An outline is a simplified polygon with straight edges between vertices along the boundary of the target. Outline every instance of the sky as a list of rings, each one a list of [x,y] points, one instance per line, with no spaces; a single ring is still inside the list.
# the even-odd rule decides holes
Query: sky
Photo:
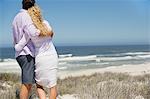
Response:
[[[55,33],[53,40],[54,44],[57,46],[64,46],[85,45],[121,45],[126,44],[124,45],[131,44],[150,44],[150,24],[149,26],[150,20],[150,0],[37,0],[37,4],[41,7],[43,16],[51,25],[52,26]],[[22,0],[0,0],[0,47],[12,46],[12,23],[13,19],[17,13],[18,13],[22,6],[21,3]]]

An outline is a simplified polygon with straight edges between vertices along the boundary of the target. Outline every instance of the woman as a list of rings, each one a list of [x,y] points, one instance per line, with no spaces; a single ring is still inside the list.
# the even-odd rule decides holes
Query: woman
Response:
[[[24,0],[23,2],[25,7],[28,7],[24,9],[26,9],[28,14],[29,14],[29,18],[26,20],[31,20],[33,24],[28,24],[28,25],[24,27],[24,34],[22,38],[19,42],[19,43],[15,45],[16,52],[17,51],[21,51],[30,39],[33,43],[35,47],[35,78],[37,85],[37,91],[40,98],[41,99],[46,99],[46,94],[43,88],[43,86],[49,88],[50,92],[49,91],[50,95],[49,99],[56,99],[57,93],[56,84],[57,86],[57,73],[58,57],[57,53],[53,44],[52,41],[53,34],[52,29],[48,22],[47,21],[42,19],[41,11],[40,11],[39,7],[34,4],[34,6],[32,3],[32,0]],[[32,4],[33,6],[30,6]]]

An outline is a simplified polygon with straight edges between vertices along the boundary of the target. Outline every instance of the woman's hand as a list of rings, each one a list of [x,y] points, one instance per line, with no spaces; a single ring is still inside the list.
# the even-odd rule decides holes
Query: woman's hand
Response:
[[[54,34],[53,31],[50,31],[49,34],[52,38]]]

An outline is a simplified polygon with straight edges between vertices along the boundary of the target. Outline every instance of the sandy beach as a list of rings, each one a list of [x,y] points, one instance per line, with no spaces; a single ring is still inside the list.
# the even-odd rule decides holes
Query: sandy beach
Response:
[[[104,68],[94,69],[81,70],[74,72],[70,71],[72,72],[67,71],[65,72],[59,72],[59,77],[62,79],[69,76],[73,76],[74,78],[74,76],[89,75],[96,73],[112,72],[115,73],[126,73],[132,75],[138,75],[149,74],[150,72],[150,63],[143,63],[145,64],[130,65],[115,66],[108,67]]]
[[[115,67],[117,66],[108,67],[104,68],[96,69],[83,70],[75,72],[59,72],[59,76],[62,80],[63,79],[69,76],[75,77],[77,76],[86,75],[88,75],[86,76],[91,75],[95,73],[102,73],[106,72],[121,73],[127,73],[127,74],[135,76],[138,75],[150,74],[150,63],[144,63],[146,64],[131,65],[126,65]],[[61,98],[64,99],[77,99],[71,95],[65,95]]]
[[[150,74],[150,63],[147,63],[143,64],[133,65],[129,65],[117,66],[117,67],[115,66],[103,68],[97,69],[82,70],[75,72],[68,72],[70,71],[66,72],[59,72],[59,76],[62,80],[63,79],[69,76],[75,77],[77,76],[86,75],[88,75],[86,76],[91,75],[95,73],[102,73],[106,72],[121,73],[127,73],[127,74],[135,76],[138,75]],[[64,95],[62,99],[77,99],[71,95]]]
[[[62,79],[69,76],[74,76],[72,77],[77,76],[86,75],[90,75],[94,73],[102,73],[107,72],[122,73],[127,73],[131,75],[136,75],[149,74],[150,72],[150,62],[146,62],[148,63],[140,64],[128,65],[114,66],[101,68],[91,69],[87,69],[75,71],[60,71],[59,69],[58,76],[58,77]],[[13,61],[8,61],[10,62],[1,62],[0,65],[0,69],[1,67],[0,73],[20,73],[21,71],[21,70],[17,62]]]
[[[149,74],[150,72],[150,62],[146,62],[148,63],[140,64],[128,65],[114,66],[101,68],[91,69],[87,69],[75,71],[60,71],[59,69],[58,76],[58,77],[62,79],[69,76],[74,76],[72,77],[77,76],[86,75],[90,75],[94,73],[102,73],[107,72],[122,73],[127,73],[131,75],[136,75]],[[10,62],[1,62],[0,65],[0,69],[1,67],[0,73],[20,73],[21,71],[21,70],[17,62],[13,61],[8,61]]]
[[[134,76],[139,75],[150,74],[150,62],[146,62],[148,63],[133,65],[129,65],[115,66],[108,67],[102,68],[92,69],[88,69],[76,71],[59,71],[58,73],[58,77],[61,79],[63,79],[70,76],[74,77],[79,76],[86,75],[88,75],[86,76],[91,75],[95,73],[103,73],[107,72],[120,73],[126,73],[130,75],[136,75]],[[12,61],[13,62],[7,62],[6,64],[4,63],[0,63],[0,68],[1,68],[0,72],[15,72],[20,73],[20,68],[18,64],[16,62]],[[71,95],[67,94],[59,97],[61,97],[61,99],[78,99],[73,96],[75,95]]]

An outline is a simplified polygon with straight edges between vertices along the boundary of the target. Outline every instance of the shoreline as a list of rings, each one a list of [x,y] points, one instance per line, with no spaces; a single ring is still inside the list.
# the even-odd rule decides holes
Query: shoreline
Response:
[[[64,78],[68,77],[72,76],[70,77],[75,77],[84,75],[88,76],[93,74],[96,73],[103,73],[107,72],[118,73],[127,73],[127,74],[135,76],[138,75],[150,74],[150,62],[147,63],[134,65],[130,65],[114,66],[102,68],[90,69],[88,69],[76,71],[75,72],[71,71],[58,72],[58,76],[60,79],[64,79]]]
[[[75,77],[77,76],[88,75],[86,76],[91,75],[95,73],[113,72],[114,73],[126,73],[130,75],[137,75],[150,74],[150,62],[146,62],[142,64],[133,64],[127,65],[113,66],[101,68],[91,69],[87,69],[75,71],[63,71],[59,70],[58,73],[58,77],[61,79],[63,79],[70,76]],[[7,63],[0,64],[0,69],[1,67],[0,73],[21,73],[21,70],[18,64],[16,63],[18,62],[7,62],[9,63],[5,62]]]

